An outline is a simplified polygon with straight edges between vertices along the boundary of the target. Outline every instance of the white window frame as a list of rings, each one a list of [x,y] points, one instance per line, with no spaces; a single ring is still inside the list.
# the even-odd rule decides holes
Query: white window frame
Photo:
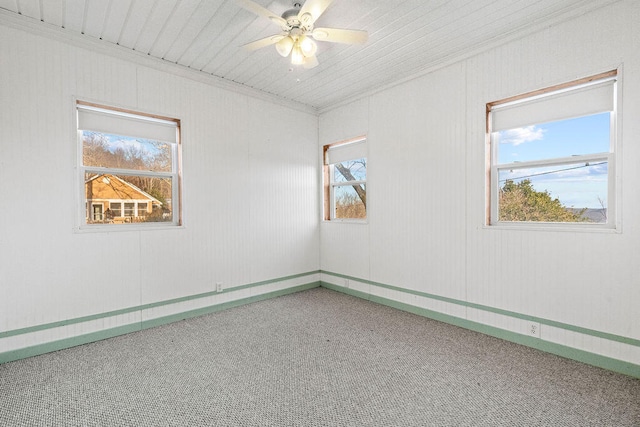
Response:
[[[520,95],[499,101],[488,103],[486,109],[487,139],[489,146],[489,163],[487,172],[489,189],[488,194],[486,222],[487,226],[528,227],[538,228],[543,227],[579,229],[616,229],[618,225],[617,210],[617,190],[616,158],[618,134],[617,127],[619,89],[619,74],[617,69],[583,79]],[[498,164],[498,157],[499,143],[494,140],[496,133],[492,128],[495,111],[505,107],[532,104],[538,101],[543,101],[548,97],[562,97],[565,93],[570,96],[572,92],[605,84],[612,84],[612,108],[610,112],[610,138],[609,151],[606,152],[522,162],[517,162]],[[588,164],[606,160],[608,166],[607,205],[607,219],[606,223],[570,222],[555,223],[530,221],[499,221],[499,177],[501,171],[550,166],[562,166],[580,163]],[[586,116],[590,113],[574,115],[568,113],[567,117],[558,117],[557,120]],[[541,122],[533,122],[527,124],[537,124]]]
[[[339,182],[335,181],[335,165],[339,161],[331,161],[330,156],[332,151],[339,150],[344,150],[345,153],[341,161],[350,160],[350,156],[355,160],[361,158],[365,158],[368,162],[367,143],[366,135],[326,145],[323,148],[324,201],[324,221],[365,223],[368,221],[369,213],[369,187],[366,180],[359,180]],[[335,202],[335,191],[337,187],[360,185],[364,185],[367,196],[366,213],[366,218],[335,218],[336,209]]]
[[[180,125],[180,120],[162,116],[150,114],[78,100],[76,100],[77,147],[79,195],[78,230],[122,230],[176,227],[182,226],[181,138]],[[171,206],[171,221],[139,223],[122,225],[116,224],[93,224],[87,223],[87,204],[85,188],[85,178],[87,173],[94,174],[111,174],[115,176],[130,176],[166,178],[171,180],[171,201],[179,201]],[[130,137],[142,137],[169,143],[172,149],[172,170],[168,172],[89,166],[83,164],[83,147],[82,130],[87,130],[105,133],[112,133]],[[80,110],[90,112],[95,112],[97,116],[102,115],[107,119],[102,122],[98,119],[96,124],[92,122],[90,128],[80,129]],[[110,116],[116,121],[123,119],[130,121],[132,132],[118,132],[109,128]],[[175,128],[174,142],[162,137],[162,134],[171,134],[166,128]],[[122,216],[125,211],[125,201],[121,201]],[[134,210],[137,212],[137,201],[133,200]],[[160,128],[160,132],[155,131]]]

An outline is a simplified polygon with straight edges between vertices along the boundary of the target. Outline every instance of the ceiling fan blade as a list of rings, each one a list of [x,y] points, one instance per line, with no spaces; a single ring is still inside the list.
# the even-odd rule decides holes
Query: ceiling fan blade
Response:
[[[242,46],[244,49],[252,51],[274,44],[284,38],[284,35],[278,34],[280,35],[274,35],[248,43]]]
[[[302,7],[298,15],[303,24],[313,24],[334,0],[307,0]],[[303,17],[306,13],[311,17]]]
[[[303,66],[306,69],[310,69],[315,67],[319,65],[319,64],[318,60],[316,56],[312,56],[304,59]]]
[[[250,0],[235,0],[239,5],[247,10],[252,12],[260,16],[265,17],[269,19],[273,22],[281,26],[286,25],[286,20],[258,4]]]
[[[316,28],[312,33],[313,38],[320,41],[350,44],[364,44],[368,39],[368,35],[367,31],[361,30],[353,30],[329,28]]]

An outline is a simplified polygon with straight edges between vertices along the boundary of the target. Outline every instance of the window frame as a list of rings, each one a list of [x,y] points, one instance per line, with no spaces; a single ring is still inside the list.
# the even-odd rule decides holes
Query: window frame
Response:
[[[620,71],[616,69],[588,77],[525,93],[486,104],[486,167],[485,171],[486,195],[485,227],[546,228],[562,228],[574,230],[619,230],[618,205],[619,184],[616,163],[616,155],[619,151],[619,144],[618,125],[620,113]],[[547,158],[539,160],[504,163],[498,163],[499,145],[494,139],[495,133],[492,129],[493,118],[492,114],[496,108],[510,104],[533,102],[537,100],[572,92],[600,84],[604,84],[608,81],[612,81],[613,108],[609,113],[609,151],[564,157]],[[602,223],[584,222],[503,221],[499,221],[499,177],[501,171],[538,167],[559,166],[580,163],[592,163],[599,161],[607,161],[607,221]],[[571,118],[560,118],[556,121],[568,120]],[[588,114],[575,116],[575,118],[588,116]]]
[[[350,181],[339,182],[335,181],[335,163],[329,163],[329,154],[331,150],[341,146],[345,146],[350,144],[363,143],[365,154],[364,158],[368,161],[367,144],[367,135],[360,136],[345,140],[324,145],[322,154],[323,164],[323,220],[327,222],[343,222],[364,223],[368,223],[369,213],[368,202],[365,207],[366,213],[366,218],[336,218],[335,215],[336,208],[335,203],[335,193],[336,187],[359,185],[364,185],[367,202],[369,201],[368,186],[367,179]]]
[[[74,99],[75,129],[77,153],[77,172],[79,201],[77,215],[76,231],[115,231],[138,230],[166,228],[179,228],[183,227],[182,198],[182,166],[181,121],[175,118],[92,102]],[[175,127],[176,133],[175,142],[159,141],[171,145],[172,158],[171,171],[155,171],[93,166],[84,165],[83,156],[83,145],[82,130],[79,125],[78,117],[80,109],[94,110],[117,116],[129,117],[149,123],[158,122],[168,123]],[[171,220],[155,222],[117,222],[91,223],[87,222],[87,202],[85,186],[87,173],[100,175],[109,174],[118,177],[127,176],[160,178],[169,179],[171,183]],[[123,216],[125,212],[125,200],[113,200],[120,204]],[[138,211],[138,200],[132,200],[134,211]],[[111,203],[106,201],[101,203],[108,207]],[[133,137],[130,135],[120,135],[127,137]],[[105,210],[103,206],[103,219]]]

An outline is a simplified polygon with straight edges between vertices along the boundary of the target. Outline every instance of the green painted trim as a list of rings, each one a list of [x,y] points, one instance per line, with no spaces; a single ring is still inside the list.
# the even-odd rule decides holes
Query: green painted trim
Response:
[[[241,299],[227,302],[215,305],[187,311],[147,320],[141,322],[142,329],[145,329],[203,315],[221,311],[240,306],[277,297],[320,287],[320,282],[318,281],[293,287]]]
[[[122,326],[64,339],[19,349],[6,352],[0,354],[0,364],[64,349],[101,340],[166,324],[185,319],[212,313],[230,308],[248,304],[310,289],[315,288],[320,286],[320,281],[310,283],[289,288],[270,292],[229,302],[206,307],[173,315]]]
[[[213,291],[151,303],[130,307],[112,311],[54,322],[1,332],[0,333],[0,339],[64,326],[115,316],[143,310],[202,298],[236,291],[298,278],[321,273],[317,270],[304,273],[286,276],[281,278],[271,279],[239,286],[226,288],[221,292]]]
[[[82,335],[28,347],[0,353],[0,364],[43,354],[97,341],[133,332],[140,331],[140,323],[136,323]]]
[[[457,305],[489,312],[529,321],[531,321],[558,328],[625,344],[640,347],[640,340],[596,330],[547,319],[488,306],[465,301],[398,287],[355,277],[327,271],[321,271],[321,274],[325,274],[375,286],[408,294],[424,297]]]
[[[256,287],[298,278],[320,273],[320,270],[286,276],[279,278],[266,280],[238,286],[226,288],[221,292],[213,291],[167,300],[154,303],[151,303],[139,306],[138,309],[141,310],[188,301],[207,297]]]
[[[640,365],[635,364],[550,342],[545,340],[524,335],[468,320],[403,303],[386,298],[373,295],[360,291],[335,285],[321,281],[320,285],[325,288],[357,297],[394,308],[485,334],[570,359],[634,377],[640,379]]]
[[[136,306],[127,308],[91,315],[60,321],[53,322],[45,324],[32,326],[3,332],[0,332],[0,339],[18,335],[21,335],[64,326],[74,324],[115,316],[140,310]]]

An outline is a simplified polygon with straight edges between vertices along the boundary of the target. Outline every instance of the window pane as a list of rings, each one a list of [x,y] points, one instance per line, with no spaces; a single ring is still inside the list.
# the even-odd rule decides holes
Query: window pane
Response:
[[[608,164],[605,160],[587,163],[579,163],[499,171],[499,221],[573,222],[607,223]]]
[[[85,176],[85,195],[88,206],[92,206],[93,211],[86,213],[87,223],[112,223],[117,224],[128,223],[151,222],[172,221],[172,184],[170,178],[147,177],[131,175],[97,174],[87,172]],[[103,206],[109,206],[109,210],[103,215],[95,213],[96,205]]]
[[[103,205],[99,203],[97,204],[93,204],[92,202],[92,220],[98,222],[103,221]]]
[[[335,214],[335,218],[346,219],[353,218],[362,219],[366,218],[366,188],[364,184],[358,184],[354,185],[334,186]]]
[[[82,131],[83,153],[83,165],[90,166],[164,172],[171,172],[173,163],[173,145],[169,143],[144,139],[87,131]]]
[[[135,203],[124,203],[124,216],[127,217],[133,217],[135,213]]]
[[[333,164],[334,176],[334,182],[364,181],[366,180],[366,158],[357,159]]]
[[[122,205],[120,202],[114,203],[115,202],[110,202],[110,207],[109,205],[110,212],[110,216],[115,217],[123,216],[122,215]]]
[[[498,164],[547,159],[610,152],[610,113],[606,112],[589,116],[501,131],[494,133],[494,141],[498,143]]]

